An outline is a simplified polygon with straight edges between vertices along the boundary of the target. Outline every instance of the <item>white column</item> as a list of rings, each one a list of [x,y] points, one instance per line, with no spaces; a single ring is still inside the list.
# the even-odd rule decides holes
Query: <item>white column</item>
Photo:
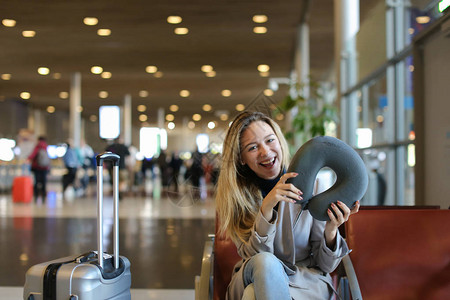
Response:
[[[126,94],[124,100],[123,121],[123,134],[124,144],[128,146],[132,144],[132,98],[130,94]]]
[[[341,98],[342,93],[349,89],[357,83],[357,72],[356,35],[359,29],[359,0],[335,0],[336,43],[335,43],[338,84],[340,88],[338,95],[338,102],[341,106],[341,138],[352,146],[356,146],[357,112],[357,97],[356,92],[344,98]]]
[[[162,129],[166,128],[164,127],[165,119],[165,115],[164,108],[159,107],[157,113],[157,126]]]
[[[80,147],[81,115],[79,108],[81,105],[81,73],[77,72],[72,74],[71,78],[70,95],[70,120],[69,137],[72,139],[73,147]]]

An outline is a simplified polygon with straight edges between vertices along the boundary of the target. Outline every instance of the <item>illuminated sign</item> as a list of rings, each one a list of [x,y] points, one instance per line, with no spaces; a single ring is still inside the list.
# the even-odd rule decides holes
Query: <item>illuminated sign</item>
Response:
[[[120,108],[117,106],[101,106],[99,110],[99,123],[100,131],[99,133],[101,138],[106,139],[116,139],[120,134]]]
[[[439,11],[442,12],[447,9],[450,5],[450,0],[443,0],[439,2],[438,7]]]

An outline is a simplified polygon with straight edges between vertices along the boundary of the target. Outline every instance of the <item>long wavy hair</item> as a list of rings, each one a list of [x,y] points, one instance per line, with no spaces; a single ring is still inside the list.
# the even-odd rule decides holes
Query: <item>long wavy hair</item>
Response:
[[[281,170],[287,169],[289,158],[288,146],[280,128],[277,123],[263,113],[244,111],[234,119],[227,133],[223,144],[222,161],[216,192],[216,204],[217,214],[219,221],[219,234],[230,237],[235,242],[241,241],[243,242],[248,241],[252,227],[261,204],[262,199],[262,195],[259,189],[251,178],[251,171],[248,166],[241,164],[241,137],[244,131],[248,128],[250,124],[256,121],[262,121],[268,124],[272,128],[280,143],[282,152],[281,165]]]

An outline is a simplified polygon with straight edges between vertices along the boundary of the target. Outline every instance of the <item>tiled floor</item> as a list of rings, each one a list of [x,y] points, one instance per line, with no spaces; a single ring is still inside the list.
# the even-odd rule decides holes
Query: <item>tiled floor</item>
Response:
[[[151,196],[124,196],[120,202],[120,254],[130,259],[132,266],[132,299],[194,299],[194,276],[200,274],[201,262],[204,242],[208,239],[208,234],[214,231],[215,206],[210,196],[202,200],[194,200],[186,187],[182,187],[179,194],[163,195],[157,182],[153,184]],[[96,206],[95,183],[89,187],[88,196],[63,198],[58,184],[50,184],[50,191],[46,203],[14,203],[10,194],[0,194],[0,299],[21,299],[26,271],[32,265],[65,256],[82,253],[96,249]],[[103,245],[111,252],[112,197],[105,193],[105,234],[108,238]]]

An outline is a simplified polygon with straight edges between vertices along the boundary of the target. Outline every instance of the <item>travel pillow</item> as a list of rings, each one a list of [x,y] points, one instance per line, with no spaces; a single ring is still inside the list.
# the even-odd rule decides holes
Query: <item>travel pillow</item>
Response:
[[[303,192],[303,200],[297,201],[302,207],[302,209],[307,209],[315,219],[323,221],[329,220],[327,210],[331,203],[335,203],[339,200],[351,208],[357,200],[361,199],[365,193],[368,185],[368,175],[363,161],[356,151],[344,142],[336,138],[327,136],[319,136],[310,140],[301,147],[299,149],[294,156],[288,168],[287,172],[297,172],[299,175],[293,178],[289,178],[286,182],[291,183]],[[313,191],[316,177],[319,171],[324,167],[328,167],[334,171],[337,178],[335,184],[327,190],[317,195],[313,196]]]

